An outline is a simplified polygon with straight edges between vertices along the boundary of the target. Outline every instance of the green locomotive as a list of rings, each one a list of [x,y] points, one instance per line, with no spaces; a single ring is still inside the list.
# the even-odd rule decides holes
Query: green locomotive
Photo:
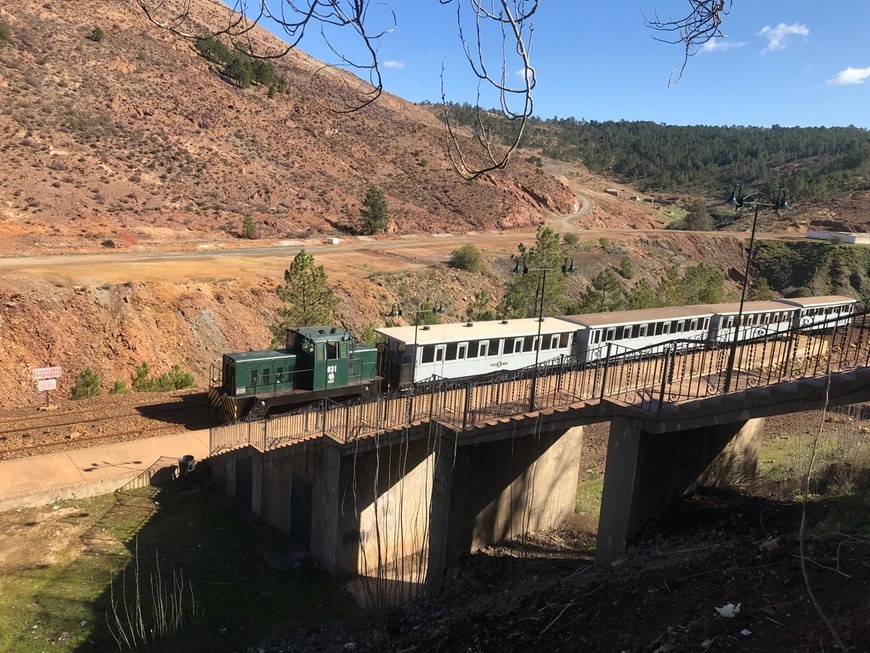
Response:
[[[223,355],[219,375],[213,373],[213,382],[209,394],[211,407],[228,422],[261,419],[278,408],[294,407],[324,398],[337,399],[359,396],[374,396],[378,393],[380,378],[377,373],[378,355],[376,347],[355,342],[352,335],[345,328],[330,326],[287,328],[285,348],[272,350],[229,353]]]

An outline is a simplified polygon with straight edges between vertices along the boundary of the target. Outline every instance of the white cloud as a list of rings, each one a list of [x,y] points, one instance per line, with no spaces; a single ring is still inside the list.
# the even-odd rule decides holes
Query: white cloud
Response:
[[[860,84],[870,78],[870,67],[864,68],[855,68],[849,67],[838,73],[826,82],[831,85],[843,85]]]
[[[405,61],[389,60],[382,63],[384,68],[401,69],[405,67]]]
[[[721,52],[733,48],[746,46],[747,42],[734,42],[721,38],[715,38],[704,43],[699,50],[700,53]]]
[[[766,26],[757,34],[768,39],[768,44],[762,51],[762,53],[772,50],[785,49],[785,39],[790,36],[809,36],[809,30],[806,26],[796,23],[789,25],[781,23],[774,27]]]

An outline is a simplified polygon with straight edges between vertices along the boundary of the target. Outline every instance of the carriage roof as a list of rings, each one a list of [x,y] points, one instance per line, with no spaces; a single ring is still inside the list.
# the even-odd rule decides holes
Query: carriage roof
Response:
[[[709,306],[702,305],[694,306],[680,306],[597,313],[580,314],[563,317],[563,319],[582,326],[595,327],[652,322],[677,319],[710,317],[714,313]]]
[[[420,325],[416,327],[416,337],[414,326],[385,327],[375,329],[375,332],[397,342],[408,344],[412,344],[416,341],[418,345],[435,344],[499,338],[520,337],[537,334],[539,327],[538,318],[522,318],[509,320]],[[560,318],[544,317],[540,325],[540,334],[547,334],[571,332],[578,330],[578,325],[567,322]]]
[[[854,304],[857,300],[850,297],[833,295],[835,296],[823,296],[813,297],[791,298],[779,300],[783,303],[803,307],[810,307],[845,304]]]

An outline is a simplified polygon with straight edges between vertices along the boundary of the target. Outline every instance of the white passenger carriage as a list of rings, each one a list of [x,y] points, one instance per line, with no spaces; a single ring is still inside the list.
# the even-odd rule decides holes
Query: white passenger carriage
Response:
[[[528,318],[507,320],[378,328],[375,332],[386,338],[386,367],[384,371],[393,387],[426,380],[434,376],[452,379],[482,375],[505,370],[515,370],[534,365],[536,360],[540,363],[570,356],[575,332],[582,327],[558,318],[546,317],[539,323],[538,318]],[[540,333],[540,348],[536,355],[538,347],[538,333]]]
[[[848,326],[851,322],[856,303],[855,299],[844,296],[823,296],[819,297],[794,298],[777,300],[780,302],[797,308],[795,327],[800,328],[808,328],[812,330]]]
[[[768,301],[744,301],[739,328],[736,324],[741,313],[739,302],[716,304],[707,307],[715,313],[711,322],[710,340],[721,343],[729,343],[734,341],[736,328],[738,329],[737,340],[741,341],[786,332],[793,328],[796,310],[794,306],[775,300]]]
[[[575,356],[582,362],[591,362],[603,359],[608,355],[608,344],[611,356],[632,355],[639,349],[643,355],[661,353],[665,343],[675,340],[696,341],[699,347],[706,343],[713,313],[708,306],[680,306],[567,316],[562,318],[581,327],[576,336]]]

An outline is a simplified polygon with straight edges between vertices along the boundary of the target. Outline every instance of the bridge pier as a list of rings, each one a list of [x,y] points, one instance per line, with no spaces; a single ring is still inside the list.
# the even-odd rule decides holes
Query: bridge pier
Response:
[[[764,420],[760,418],[659,433],[645,432],[636,422],[616,417],[611,423],[595,558],[602,560],[624,553],[628,541],[639,532],[646,522],[659,514],[697,482],[709,485],[723,486],[754,476],[757,462],[757,453]]]
[[[512,433],[499,433],[499,439],[471,443],[445,439],[436,463],[434,478],[430,527],[428,584],[433,588],[440,586],[443,573],[461,555],[536,531],[559,528],[574,511],[583,435],[582,425],[547,433],[529,432],[514,425]]]

